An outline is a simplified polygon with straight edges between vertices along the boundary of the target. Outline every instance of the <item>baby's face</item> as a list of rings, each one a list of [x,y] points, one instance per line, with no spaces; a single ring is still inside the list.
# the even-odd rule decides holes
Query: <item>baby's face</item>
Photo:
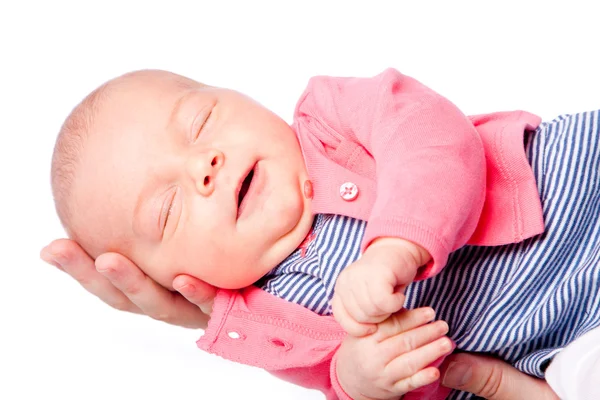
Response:
[[[292,252],[305,237],[312,223],[310,201],[304,193],[305,183],[308,179],[300,149],[294,133],[284,121],[254,101],[234,91],[210,87],[184,88],[164,73],[150,73],[119,83],[111,89],[93,124],[93,132],[85,143],[82,163],[74,184],[75,206],[81,217],[78,225],[89,235],[82,240],[90,243],[94,252],[114,251],[123,253],[135,262],[152,278],[169,289],[174,276],[189,274],[221,288],[240,288],[255,282]]]

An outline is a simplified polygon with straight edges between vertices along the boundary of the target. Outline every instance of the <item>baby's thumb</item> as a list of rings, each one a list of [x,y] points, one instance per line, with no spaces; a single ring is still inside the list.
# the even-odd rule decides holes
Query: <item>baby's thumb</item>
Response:
[[[392,305],[392,309],[389,310],[390,315],[391,314],[396,312],[403,308],[404,308],[405,302],[405,298],[404,289],[400,290],[396,289],[396,290],[393,295]]]
[[[357,337],[363,337],[375,333],[377,330],[377,325],[368,323],[361,323],[355,320],[348,312],[341,302],[341,301],[335,299],[332,303],[332,309],[334,317],[340,325],[350,336]]]

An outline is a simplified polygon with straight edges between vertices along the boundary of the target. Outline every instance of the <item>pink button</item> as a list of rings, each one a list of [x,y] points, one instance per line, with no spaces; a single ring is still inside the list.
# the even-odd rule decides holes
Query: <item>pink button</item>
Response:
[[[359,190],[358,189],[357,185],[351,182],[344,182],[340,187],[340,196],[346,201],[353,201],[358,195]]]

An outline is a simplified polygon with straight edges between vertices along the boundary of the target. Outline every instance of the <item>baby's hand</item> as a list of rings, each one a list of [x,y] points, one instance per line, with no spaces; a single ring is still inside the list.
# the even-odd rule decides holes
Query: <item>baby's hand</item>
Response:
[[[340,274],[336,282],[332,305],[333,314],[340,325],[351,335],[359,337],[374,332],[376,323],[383,321],[403,307],[405,301],[404,292],[405,286],[413,280],[419,267],[429,261],[430,255],[422,248],[405,240],[394,238],[383,238],[375,241],[369,246],[360,259],[347,267]]]
[[[359,338],[347,336],[336,355],[336,370],[339,383],[346,393],[354,400],[389,399],[396,399],[410,391],[432,383],[439,379],[440,373],[437,368],[429,365],[441,357],[450,353],[454,346],[450,339],[444,336],[448,331],[448,326],[444,321],[428,322],[434,319],[434,311],[429,307],[412,310],[403,310],[393,315],[385,321],[377,325],[377,330],[374,334]]]

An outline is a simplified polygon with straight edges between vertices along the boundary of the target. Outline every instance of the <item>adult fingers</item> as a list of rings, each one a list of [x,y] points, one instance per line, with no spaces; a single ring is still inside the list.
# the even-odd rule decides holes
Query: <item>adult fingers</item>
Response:
[[[192,328],[205,328],[209,317],[199,308],[185,299],[181,294],[169,291],[144,274],[135,264],[125,257],[117,253],[106,253],[99,256],[96,260],[96,268],[103,275],[133,303],[140,309],[142,313],[155,319],[175,325]]]
[[[174,289],[180,293],[190,302],[199,307],[206,315],[211,315],[213,302],[217,292],[217,289],[213,286],[194,277],[187,275],[179,275],[174,279],[173,284]]]
[[[75,241],[68,239],[59,239],[52,242],[41,251],[40,255],[43,260],[58,267],[77,281],[90,293],[109,305],[120,310],[138,313],[143,312],[133,303],[117,288],[107,279],[96,270],[94,261]]]
[[[530,376],[518,370],[501,360],[484,356],[461,353],[449,357],[444,362],[441,368],[442,380],[442,385],[455,389],[469,392],[491,400],[559,400],[559,398],[545,381]]]
[[[67,239],[60,239],[52,242],[43,248],[41,250],[39,255],[42,260],[49,264],[54,266],[62,271],[64,271],[59,260],[61,257],[56,255],[51,251],[54,243],[65,240]]]

